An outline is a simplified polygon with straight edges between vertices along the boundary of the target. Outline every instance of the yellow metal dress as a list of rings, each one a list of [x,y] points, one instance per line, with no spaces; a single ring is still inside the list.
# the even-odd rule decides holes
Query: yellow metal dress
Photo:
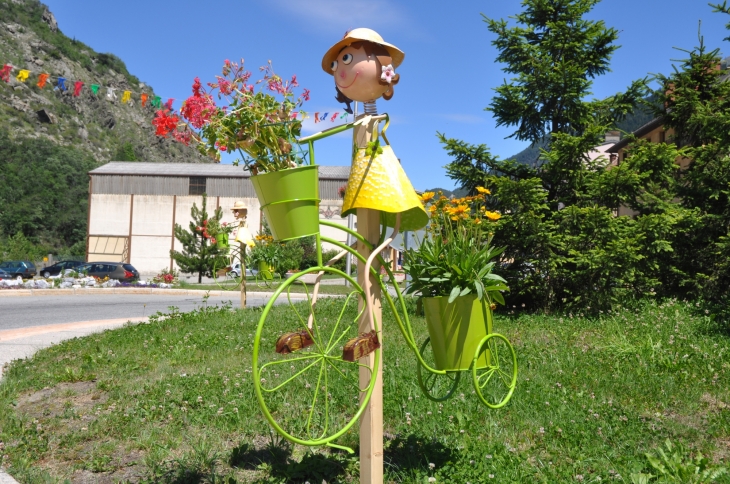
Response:
[[[342,213],[343,218],[351,213],[355,214],[357,208],[364,208],[378,210],[385,215],[383,224],[390,227],[394,226],[396,214],[401,214],[400,232],[417,230],[426,226],[428,222],[428,216],[421,201],[389,144],[380,147],[383,153],[367,153],[365,148],[358,149],[353,160],[343,204]]]

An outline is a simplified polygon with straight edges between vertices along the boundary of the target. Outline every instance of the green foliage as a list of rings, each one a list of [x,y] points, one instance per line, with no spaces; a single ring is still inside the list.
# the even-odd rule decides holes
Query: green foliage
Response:
[[[299,270],[304,254],[304,248],[298,243],[298,239],[281,244],[281,249],[279,253],[279,260],[276,268],[279,275],[283,278],[289,270]]]
[[[716,482],[717,478],[728,474],[727,468],[720,466],[713,466],[708,458],[699,453],[692,457],[682,444],[675,446],[668,438],[665,442],[666,453],[660,446],[655,452],[646,453],[646,457],[652,467],[660,477],[670,482],[691,483],[703,483]]]
[[[449,296],[449,303],[459,296],[463,296],[474,292],[480,300],[485,299],[489,302],[506,303],[500,291],[508,290],[504,279],[492,272],[496,263],[495,259],[503,252],[504,248],[496,248],[491,246],[493,226],[488,221],[487,216],[497,217],[495,213],[484,213],[486,191],[480,186],[481,191],[485,193],[476,196],[449,200],[441,197],[430,203],[429,210],[432,215],[424,238],[418,246],[407,250],[403,269],[412,279],[405,293],[418,294],[427,297]],[[435,194],[427,191],[422,197],[427,203]]]
[[[41,139],[24,138],[11,139],[6,131],[0,129],[0,204],[3,208],[0,212],[0,233],[7,235],[21,233],[33,242],[61,250],[84,241],[87,229],[89,171],[97,166],[91,155],[72,147],[59,146]]]
[[[119,146],[113,158],[114,161],[139,161],[135,153],[134,146],[129,142],[125,142]]]
[[[584,18],[600,0],[527,0],[523,2],[524,11],[514,17],[519,26],[509,27],[507,21],[491,19],[483,16],[489,30],[498,36],[492,43],[500,52],[495,62],[506,64],[504,71],[516,76],[510,81],[495,89],[497,94],[487,109],[494,113],[498,126],[518,126],[512,137],[537,143],[551,133],[583,133],[590,118],[590,105],[582,100],[590,93],[591,79],[607,72],[611,55],[618,47],[612,44],[619,36],[615,29],[606,27],[603,21],[591,21]]]
[[[211,243],[202,233],[202,228],[207,220],[212,219],[219,223],[223,215],[220,206],[210,218],[206,209],[207,197],[204,193],[201,209],[194,203],[191,209],[191,216],[192,220],[189,225],[189,230],[185,230],[179,224],[175,225],[174,232],[176,239],[184,246],[182,251],[171,250],[170,255],[179,266],[181,271],[185,273],[198,273],[198,283],[202,282],[202,276],[211,277],[213,268],[217,260],[221,268],[224,264],[223,260],[226,249],[219,249],[216,244]]]
[[[498,35],[499,60],[507,63],[506,72],[518,74],[511,84],[500,87],[491,108],[500,124],[517,126],[514,136],[542,145],[539,162],[531,168],[493,157],[485,145],[473,145],[438,135],[453,161],[446,167],[449,175],[472,193],[479,184],[492,188],[496,196],[488,200],[491,209],[503,213],[495,231],[495,241],[508,247],[500,259],[505,265],[504,276],[511,288],[510,303],[543,310],[559,308],[605,310],[633,297],[656,296],[703,298],[715,309],[730,297],[730,152],[730,84],[718,68],[718,51],[707,51],[702,42],[670,76],[658,76],[659,87],[647,96],[643,81],[635,82],[624,92],[603,100],[586,101],[584,94],[592,77],[604,71],[613,48],[606,42],[616,34],[599,23],[580,20],[597,1],[563,0],[556,2],[524,1],[525,12],[516,18],[524,27],[508,29],[504,22],[488,21],[491,31]],[[629,156],[616,166],[610,166],[605,158],[590,160],[588,153],[602,141],[605,132],[616,128],[628,113],[639,110],[637,102],[664,118],[668,144],[635,140],[626,150]],[[541,67],[550,56],[556,56],[551,65],[589,62],[600,67],[567,91]],[[563,58],[555,52],[557,33],[574,42]],[[537,105],[526,93],[538,93],[541,100],[560,100]],[[600,38],[604,49],[590,50]],[[575,75],[568,68],[568,79]]]
[[[0,260],[28,260],[34,262],[39,261],[50,252],[49,248],[44,246],[33,244],[22,232],[18,232],[14,236],[4,239],[0,239]]]

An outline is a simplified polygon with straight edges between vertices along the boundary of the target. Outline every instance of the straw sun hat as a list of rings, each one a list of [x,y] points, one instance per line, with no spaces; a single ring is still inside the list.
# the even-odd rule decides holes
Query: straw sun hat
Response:
[[[239,210],[245,212],[243,213],[247,213],[247,209],[245,206],[244,202],[239,200],[238,202],[237,200],[232,208],[232,210]]]
[[[339,52],[345,47],[357,41],[366,41],[381,45],[388,51],[392,59],[392,64],[394,68],[398,67],[402,62],[405,56],[404,52],[393,45],[384,41],[382,37],[372,29],[364,28],[356,28],[346,33],[342,40],[333,45],[326,53],[323,58],[321,66],[326,73],[332,75],[331,64],[336,58]]]

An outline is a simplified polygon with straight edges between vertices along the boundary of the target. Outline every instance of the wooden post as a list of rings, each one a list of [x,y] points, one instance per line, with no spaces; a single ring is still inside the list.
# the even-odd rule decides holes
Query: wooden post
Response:
[[[384,360],[383,353],[381,349],[381,360],[377,372],[375,386],[368,404],[360,420],[360,484],[379,484],[383,482],[383,408],[382,371]],[[373,245],[377,245],[380,234],[380,212],[376,210],[357,208],[357,232]],[[381,288],[373,276],[364,273],[364,264],[358,260],[357,271],[357,280],[360,287],[365,287],[365,277],[369,277],[371,292],[365,296],[372,298],[373,303],[374,319],[380,324],[378,337],[383,346],[383,337],[381,313]],[[368,141],[373,130],[377,128],[377,121],[372,121],[364,126],[356,126],[353,133],[353,141],[359,147],[366,147]],[[359,371],[360,388],[368,387],[371,376],[369,370],[361,367]],[[369,322],[364,312],[359,324],[359,333],[365,333],[370,331]],[[358,252],[367,258],[371,253],[362,243],[358,243]],[[368,366],[372,366],[375,356],[371,353],[368,357]],[[374,263],[373,268],[377,271],[381,270],[379,264]],[[365,306],[365,301],[359,301],[360,307]]]
[[[244,309],[246,308],[246,264],[245,262],[246,244],[242,242],[240,244],[240,261],[241,279],[242,277],[241,285],[240,300],[241,308]]]

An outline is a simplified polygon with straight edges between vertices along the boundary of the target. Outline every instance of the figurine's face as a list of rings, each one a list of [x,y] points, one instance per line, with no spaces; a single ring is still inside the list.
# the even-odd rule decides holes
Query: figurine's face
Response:
[[[233,212],[234,218],[245,221],[247,214],[247,210],[245,209],[234,209]]]
[[[368,56],[363,47],[356,48],[349,46],[343,49],[332,63],[331,67],[336,85],[343,94],[354,101],[363,102],[373,101],[381,97],[391,87],[387,84],[379,83],[382,73],[382,69],[380,63],[375,55]]]

